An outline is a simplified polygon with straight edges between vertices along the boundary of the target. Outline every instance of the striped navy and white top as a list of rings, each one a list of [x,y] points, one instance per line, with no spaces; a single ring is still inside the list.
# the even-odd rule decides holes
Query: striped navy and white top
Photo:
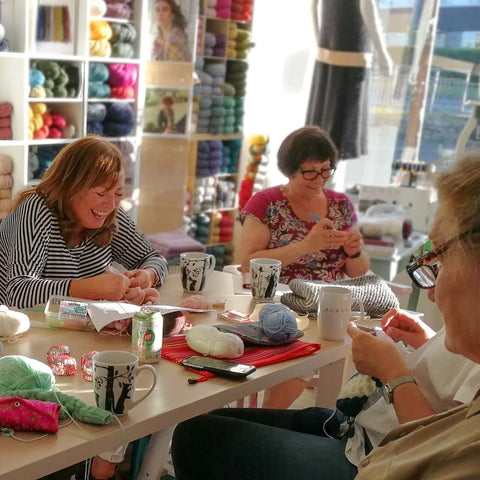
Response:
[[[117,218],[118,230],[110,244],[104,247],[98,247],[88,239],[73,248],[67,248],[56,217],[49,209],[41,196],[34,194],[26,199],[17,210],[6,216],[0,224],[0,303],[11,307],[26,308],[38,304],[46,303],[51,295],[68,295],[71,280],[88,278],[104,273],[106,268],[114,262],[121,264],[128,270],[151,267],[158,273],[161,285],[167,274],[167,263],[164,257],[155,250],[122,208],[118,208]]]

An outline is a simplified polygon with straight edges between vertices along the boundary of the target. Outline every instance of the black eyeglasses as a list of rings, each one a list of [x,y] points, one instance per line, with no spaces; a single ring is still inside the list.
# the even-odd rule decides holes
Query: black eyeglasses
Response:
[[[307,180],[315,180],[319,177],[317,176],[322,176],[323,179],[327,179],[335,173],[336,169],[336,168],[331,167],[333,168],[323,169],[319,170],[321,171],[313,170],[305,170],[297,169],[297,172],[301,173],[304,179]]]
[[[415,284],[420,288],[425,289],[429,289],[435,286],[437,277],[441,266],[440,262],[435,260],[449,248],[453,244],[471,235],[480,233],[480,230],[474,230],[465,232],[449,240],[437,248],[426,253],[417,259],[412,258],[411,263],[406,268],[408,274]]]

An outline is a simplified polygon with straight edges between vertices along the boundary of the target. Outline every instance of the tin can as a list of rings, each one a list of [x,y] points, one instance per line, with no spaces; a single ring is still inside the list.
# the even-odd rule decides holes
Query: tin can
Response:
[[[139,357],[139,361],[143,363],[151,363],[158,362],[161,355],[163,328],[163,318],[160,312],[154,310],[148,307],[143,307],[140,311],[134,314],[132,318],[132,348],[135,354]]]

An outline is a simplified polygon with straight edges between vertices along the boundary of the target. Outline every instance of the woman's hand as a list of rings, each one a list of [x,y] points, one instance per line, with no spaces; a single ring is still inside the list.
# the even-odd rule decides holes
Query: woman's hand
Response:
[[[344,253],[348,256],[353,255],[357,253],[362,250],[363,245],[362,236],[359,232],[353,230],[347,232],[345,240],[343,246]]]
[[[70,286],[70,295],[79,298],[98,300],[101,299],[113,301],[118,301],[124,299],[130,286],[130,280],[124,275],[105,273],[94,277],[78,280],[72,280]]]
[[[343,246],[348,234],[345,232],[334,229],[334,223],[329,219],[325,218],[315,224],[311,230],[302,241],[306,246],[307,253],[316,253],[321,250],[328,248],[336,248]]]
[[[427,340],[435,335],[435,331],[429,327],[416,316],[399,309],[392,309],[382,318],[381,322],[382,328],[386,334],[396,342],[403,341],[409,345],[416,349],[423,345]]]
[[[130,279],[130,287],[140,287],[141,289],[145,289],[154,286],[157,277],[155,271],[151,268],[144,269],[138,269],[127,271],[123,274]]]
[[[354,323],[350,323],[347,328],[347,333],[352,337],[352,357],[356,367],[359,372],[379,379],[384,385],[398,377],[411,374],[406,364],[402,355],[397,348],[392,340],[387,336],[382,334],[375,336],[358,329]]]

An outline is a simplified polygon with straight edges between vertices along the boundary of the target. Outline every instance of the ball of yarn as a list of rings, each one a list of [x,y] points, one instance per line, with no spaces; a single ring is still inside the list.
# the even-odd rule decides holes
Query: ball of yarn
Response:
[[[221,358],[237,358],[244,354],[244,345],[240,337],[234,334],[221,332],[214,327],[206,325],[199,325],[194,327],[186,333],[186,341],[191,349],[203,354]]]
[[[107,6],[104,0],[89,0],[89,6],[90,16],[95,17],[100,17],[104,16],[107,11]]]
[[[137,78],[137,69],[136,65],[130,64],[108,64],[109,74],[109,78],[108,83],[113,86],[132,86],[136,84]]]
[[[108,66],[103,63],[89,63],[89,80],[90,82],[94,81],[99,82],[107,82],[109,75],[109,71]]]
[[[101,20],[90,20],[90,40],[109,40],[112,36],[112,29],[110,25],[107,21]]]
[[[107,108],[106,120],[112,122],[116,122],[130,125],[134,119],[134,112],[132,106],[128,103],[111,103]]]
[[[28,317],[26,314],[9,309],[6,305],[0,305],[0,337],[13,337],[26,331],[30,328],[30,322]]]
[[[107,112],[107,108],[105,104],[101,103],[89,103],[87,106],[87,122],[101,122],[105,119]]]
[[[260,326],[268,338],[277,343],[285,343],[296,337],[298,333],[297,323],[295,318],[288,307],[282,304],[269,304],[264,306],[260,312],[259,317]]]
[[[0,358],[0,395],[7,391],[16,390],[27,390],[36,389],[49,390],[55,385],[55,378],[50,367],[43,363],[34,359],[18,355],[19,356],[5,356]]]
[[[179,307],[197,309],[212,309],[212,305],[204,296],[200,295],[193,295],[186,297],[181,300],[178,305]]]

